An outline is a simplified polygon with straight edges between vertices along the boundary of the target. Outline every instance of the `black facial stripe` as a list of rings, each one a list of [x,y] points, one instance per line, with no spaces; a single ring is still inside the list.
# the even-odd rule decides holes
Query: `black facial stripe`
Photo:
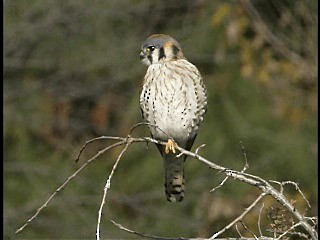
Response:
[[[165,58],[165,55],[163,47],[162,46],[159,50],[159,55],[158,60],[162,60],[160,59]]]
[[[173,45],[171,45],[172,48],[173,58],[176,59],[178,54],[180,50],[177,46]]]
[[[151,65],[153,61],[152,60],[152,56],[150,55],[148,55],[147,58],[149,61]]]

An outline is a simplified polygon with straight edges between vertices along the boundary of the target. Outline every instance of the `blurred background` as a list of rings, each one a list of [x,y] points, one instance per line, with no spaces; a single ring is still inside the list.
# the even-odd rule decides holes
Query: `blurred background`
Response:
[[[92,144],[84,152],[79,163],[73,164],[81,147],[89,139],[104,135],[125,136],[133,125],[142,121],[139,106],[139,91],[146,67],[139,62],[140,45],[152,33],[168,33],[180,42],[187,59],[198,67],[208,87],[209,107],[193,150],[204,142],[207,146],[200,151],[201,155],[222,166],[240,170],[245,165],[240,140],[244,146],[250,167],[247,172],[266,179],[296,181],[312,205],[310,210],[293,186],[287,186],[286,195],[298,209],[310,216],[317,215],[317,187],[318,127],[317,123],[318,93],[318,1],[260,0],[253,1],[199,0],[176,1],[118,0],[101,1],[77,0],[18,0],[4,2],[4,234],[7,239],[41,206],[54,190],[86,160],[111,142],[103,141]],[[208,192],[220,183],[225,176],[190,158],[186,161],[186,197],[179,205],[166,202],[161,157],[155,146],[133,145],[124,156],[114,176],[103,214],[101,233],[103,238],[135,238],[110,224],[111,219],[137,231],[167,237],[208,237],[238,216],[259,194],[257,189],[232,179],[213,193]],[[29,226],[16,237],[27,239],[94,239],[97,217],[105,183],[117,156],[121,148],[106,153],[90,165],[59,193]],[[264,230],[271,228],[270,210],[277,203],[266,197],[261,224]],[[244,222],[255,232],[260,206]],[[133,132],[135,136],[149,136],[148,130],[142,127]],[[238,236],[234,229],[223,236]]]

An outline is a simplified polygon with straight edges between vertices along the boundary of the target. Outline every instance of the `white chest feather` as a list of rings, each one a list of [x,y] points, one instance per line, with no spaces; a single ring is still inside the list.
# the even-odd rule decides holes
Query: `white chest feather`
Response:
[[[194,66],[185,60],[178,60],[180,61],[149,65],[145,78],[140,98],[140,105],[144,118],[151,124],[158,127],[150,127],[153,137],[166,141],[169,137],[173,137],[179,143],[184,145],[184,141],[191,135],[196,134],[198,128],[198,124],[202,121],[206,106],[206,92],[204,88],[200,74]]]

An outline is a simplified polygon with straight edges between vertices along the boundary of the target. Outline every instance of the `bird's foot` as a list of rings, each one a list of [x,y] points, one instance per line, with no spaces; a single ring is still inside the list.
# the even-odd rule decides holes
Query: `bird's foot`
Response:
[[[177,153],[176,152],[175,148],[178,146],[176,142],[175,143],[172,139],[168,139],[168,141],[165,146],[165,153],[168,154],[170,153],[171,150],[173,153]]]

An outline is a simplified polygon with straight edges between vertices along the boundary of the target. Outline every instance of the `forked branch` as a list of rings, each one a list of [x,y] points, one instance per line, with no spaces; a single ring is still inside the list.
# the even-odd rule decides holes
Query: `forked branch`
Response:
[[[258,188],[261,192],[260,196],[238,217],[233,221],[222,229],[214,234],[210,239],[217,239],[217,237],[238,223],[242,223],[242,220],[247,213],[266,195],[270,195],[275,199],[297,219],[296,224],[288,231],[281,234],[283,236],[290,233],[290,230],[294,230],[296,226],[302,226],[309,235],[311,239],[315,240],[318,239],[317,232],[315,228],[316,222],[314,218],[306,217],[298,211],[282,193],[284,184],[291,184],[295,185],[299,192],[302,194],[301,190],[292,181],[280,183],[275,181],[267,181],[259,177],[245,172],[247,168],[247,163],[243,171],[238,171],[227,168],[214,163],[203,157],[198,154],[198,151],[194,152],[188,151],[178,146],[177,149],[179,150],[181,155],[185,155],[191,157],[216,170],[225,174],[227,178],[233,178]],[[16,234],[20,232],[31,222],[35,219],[38,215],[49,203],[54,197],[58,193],[86,167],[100,156],[107,151],[119,146],[125,146],[119,155],[107,180],[104,190],[102,201],[99,209],[97,229],[96,235],[97,239],[100,239],[100,224],[103,207],[106,201],[107,191],[110,187],[112,177],[123,154],[127,151],[128,147],[134,143],[152,143],[164,145],[167,143],[148,137],[133,137],[129,135],[126,137],[118,137],[104,136],[87,141],[80,151],[77,162],[82,152],[88,144],[98,140],[112,140],[117,142],[110,145],[100,151],[88,160],[63,182],[35,213],[32,217],[27,220],[16,232]],[[276,190],[270,183],[277,183],[280,187],[280,191]],[[112,222],[122,230],[127,229],[118,224]],[[260,236],[258,239],[272,239],[272,238]],[[137,235],[143,236],[135,231],[128,230]],[[141,125],[136,125],[130,132],[131,135],[133,129]],[[144,236],[147,237],[152,238],[152,236]]]

